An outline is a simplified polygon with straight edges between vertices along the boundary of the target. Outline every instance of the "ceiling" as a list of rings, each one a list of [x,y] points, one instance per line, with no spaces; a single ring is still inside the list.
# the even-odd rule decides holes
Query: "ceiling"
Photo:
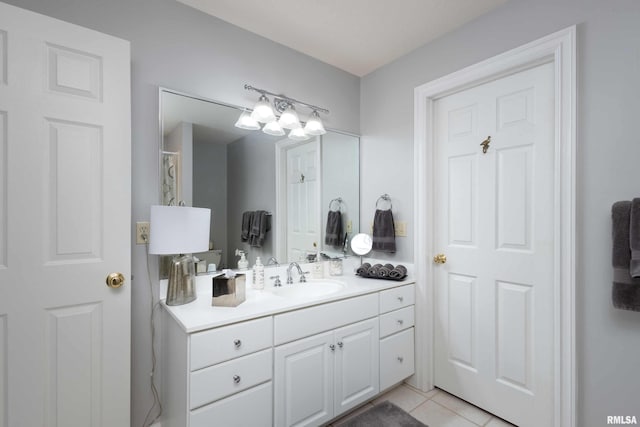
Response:
[[[363,76],[417,48],[457,28],[509,0],[240,0],[176,0],[230,23],[337,67],[357,76]]]

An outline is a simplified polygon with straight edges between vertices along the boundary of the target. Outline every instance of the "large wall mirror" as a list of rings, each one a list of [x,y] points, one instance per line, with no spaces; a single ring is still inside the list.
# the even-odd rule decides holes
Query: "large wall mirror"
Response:
[[[207,263],[214,263],[219,268],[237,268],[236,249],[244,251],[250,264],[259,256],[265,264],[272,256],[281,264],[303,260],[320,251],[332,257],[345,254],[349,237],[359,232],[359,136],[328,130],[325,135],[313,137],[303,142],[292,141],[285,136],[275,137],[262,132],[240,129],[234,126],[241,112],[241,108],[216,101],[160,88],[161,147],[160,158],[161,203],[211,208],[210,252],[195,255]],[[336,216],[341,220],[340,235],[326,243],[327,222],[331,220],[330,229],[336,229]]]

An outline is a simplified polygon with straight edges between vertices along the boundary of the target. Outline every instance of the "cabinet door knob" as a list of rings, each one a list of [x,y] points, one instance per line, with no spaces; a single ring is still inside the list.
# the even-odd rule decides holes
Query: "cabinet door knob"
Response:
[[[343,346],[343,342],[338,342],[338,345],[341,349]]]
[[[242,343],[240,339],[236,339],[235,341],[234,339],[234,344],[236,348],[239,348],[242,344]]]
[[[329,348],[332,350],[330,351],[335,351],[335,345],[331,344],[330,343]]]
[[[397,298],[399,302],[403,302],[403,297],[402,296],[398,296]]]
[[[403,362],[403,358],[402,356],[398,356],[397,359],[401,364]]]
[[[402,319],[398,319],[397,322],[399,325],[403,325],[403,323],[404,323]]]
[[[234,383],[239,384],[241,380],[241,377],[238,375],[234,375],[233,378]]]

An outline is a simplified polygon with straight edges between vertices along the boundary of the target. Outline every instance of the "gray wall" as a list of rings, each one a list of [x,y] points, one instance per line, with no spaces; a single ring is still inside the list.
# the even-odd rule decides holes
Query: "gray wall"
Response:
[[[521,0],[514,1],[364,77],[361,84],[362,176],[362,224],[370,223],[376,198],[386,191],[393,197],[394,212],[398,220],[407,220],[410,237],[413,224],[413,89],[419,85],[571,25],[577,24],[578,67],[577,212],[577,281],[578,427],[606,426],[606,415],[640,415],[638,404],[640,396],[640,313],[613,310],[610,300],[611,265],[610,208],[614,201],[640,196],[640,138],[636,128],[640,115],[640,2],[631,0]],[[413,237],[398,239],[397,260],[413,259]]]
[[[227,146],[203,139],[196,138],[194,132],[193,151],[193,206],[200,207],[209,207],[211,211],[210,238],[214,245],[214,249],[222,249],[222,264],[227,256],[227,158]]]
[[[359,78],[187,7],[173,0],[8,0],[6,2],[131,41],[132,65],[132,273],[132,425],[140,426],[152,401],[149,385],[149,373],[151,369],[149,318],[149,293],[144,246],[135,246],[134,235],[135,222],[149,220],[149,207],[159,201],[158,160],[159,139],[158,124],[158,85],[238,105],[250,106],[257,101],[256,95],[242,89],[245,82],[331,109],[324,126],[359,133]],[[157,257],[150,257],[153,283],[157,283]]]
[[[199,206],[193,204],[193,174],[185,173],[181,171],[189,171],[193,170],[193,126],[191,123],[179,122],[176,126],[170,133],[164,136],[164,142],[163,146],[165,151],[179,153],[180,157],[180,164],[178,173],[184,177],[178,181],[179,187],[177,193],[178,198],[175,202],[176,206],[183,200],[186,206]]]

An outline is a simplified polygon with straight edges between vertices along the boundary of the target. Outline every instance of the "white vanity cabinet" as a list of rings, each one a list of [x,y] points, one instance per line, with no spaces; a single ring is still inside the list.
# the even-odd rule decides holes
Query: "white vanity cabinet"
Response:
[[[163,373],[162,388],[163,416],[162,427],[208,427],[219,424],[223,419],[225,427],[243,427],[247,426],[268,427],[272,425],[273,400],[272,396],[273,336],[273,320],[271,316],[189,334],[185,333],[166,311],[163,316]]]
[[[274,392],[275,426],[317,426],[374,397],[379,392],[379,342],[378,321],[378,316],[275,347]],[[375,306],[375,298],[368,297],[358,302],[364,305],[371,303]],[[299,314],[305,316],[304,309]],[[278,325],[278,315],[274,321]],[[374,307],[369,313],[376,312]]]
[[[400,382],[413,374],[415,370],[414,351],[414,331],[415,315],[414,311],[415,295],[414,285],[408,285],[379,292],[380,293],[380,392]]]

